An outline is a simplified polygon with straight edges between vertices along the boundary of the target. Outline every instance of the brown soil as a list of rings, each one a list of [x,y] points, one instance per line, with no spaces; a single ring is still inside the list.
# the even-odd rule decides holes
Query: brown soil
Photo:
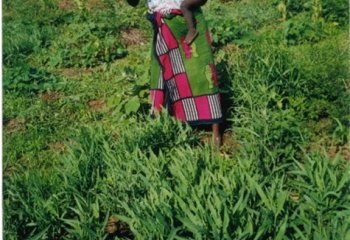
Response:
[[[222,138],[222,145],[220,148],[220,152],[223,154],[221,155],[226,157],[232,153],[240,147],[240,144],[236,141],[235,140],[232,132],[231,131],[227,131],[223,133]],[[201,143],[212,143],[212,133],[209,131],[202,134],[200,140]]]
[[[103,1],[99,0],[88,0],[84,3],[83,3],[86,8],[86,9],[90,10],[95,9],[104,9],[108,6]],[[69,11],[70,10],[74,10],[78,9],[78,6],[74,0],[61,0],[58,2],[58,6],[60,9]]]
[[[88,10],[97,9],[104,9],[108,6],[107,5],[104,1],[98,0],[87,0],[85,5]]]
[[[48,144],[49,149],[55,152],[62,153],[66,151],[66,147],[64,143],[62,142],[53,142]]]
[[[16,168],[13,166],[12,166],[5,168],[3,171],[3,177],[9,177],[13,175],[16,171]]]
[[[350,150],[349,145],[345,144],[347,145],[339,146],[333,146],[329,147],[328,152],[328,156],[329,154],[330,158],[335,158],[339,153],[342,157],[342,158],[348,161],[350,161]]]
[[[350,161],[350,146],[349,144],[339,145],[333,145],[330,141],[326,141],[326,139],[324,142],[316,143],[314,142],[309,144],[308,149],[308,151],[313,152],[319,152],[324,150],[322,149],[326,149],[328,156],[332,159],[334,159],[338,154],[345,160]]]
[[[88,74],[93,72],[96,70],[93,68],[62,68],[55,71],[58,75],[59,74],[64,77],[71,78],[77,78],[81,76],[83,74]]]
[[[241,50],[237,45],[230,43],[232,44],[228,44],[223,47],[223,48],[225,51],[226,52],[231,53],[240,52]]]
[[[231,154],[237,150],[240,146],[240,144],[236,141],[232,132],[230,131],[225,131],[223,135],[223,144],[221,147],[221,152],[225,154]]]
[[[98,99],[96,100],[92,100],[88,102],[88,104],[91,110],[94,111],[101,111],[105,109],[106,107],[106,103],[104,99]]]
[[[60,9],[65,10],[72,10],[77,9],[78,6],[77,5],[74,1],[75,0],[61,0],[60,2],[59,0],[58,6]]]
[[[107,224],[104,231],[111,235],[113,235],[119,237],[126,237],[130,239],[133,239],[129,226],[125,223],[122,222],[114,216],[110,216],[108,220]]]
[[[121,37],[122,43],[128,46],[137,45],[143,45],[146,43],[146,39],[144,34],[138,29],[134,28],[133,28],[121,32]]]
[[[344,158],[345,160],[350,161],[350,148],[349,144],[347,145],[345,145],[341,147],[341,154]]]
[[[42,100],[47,101],[54,101],[60,99],[62,96],[63,95],[59,92],[48,92],[44,93],[39,95],[39,96]]]
[[[25,120],[23,119],[15,119],[17,118],[13,119],[6,120],[3,122],[4,128],[7,133],[11,133],[20,131],[24,131],[25,129]]]
[[[299,193],[298,193],[294,191],[290,193],[290,197],[293,202],[298,202],[300,198]]]

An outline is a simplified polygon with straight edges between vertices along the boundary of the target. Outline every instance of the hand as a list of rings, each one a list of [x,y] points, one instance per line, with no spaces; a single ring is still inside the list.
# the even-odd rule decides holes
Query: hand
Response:
[[[134,7],[138,5],[139,1],[140,0],[127,0],[128,4]]]

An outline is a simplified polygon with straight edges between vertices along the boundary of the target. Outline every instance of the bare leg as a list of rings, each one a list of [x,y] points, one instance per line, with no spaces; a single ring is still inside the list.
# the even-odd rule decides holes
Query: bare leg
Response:
[[[220,126],[217,122],[216,124],[213,124],[212,127],[213,137],[213,141],[214,145],[218,148],[220,147],[222,143],[221,142],[222,138],[221,140],[220,127]]]
[[[207,0],[184,0],[181,4],[181,9],[187,24],[188,30],[188,32],[185,38],[185,42],[190,45],[198,34],[198,31],[196,30],[194,17],[192,11],[194,8],[199,7],[205,4]]]

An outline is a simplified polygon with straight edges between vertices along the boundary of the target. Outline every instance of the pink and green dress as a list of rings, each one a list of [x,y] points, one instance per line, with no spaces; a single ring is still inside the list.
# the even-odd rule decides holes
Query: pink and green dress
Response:
[[[196,10],[194,14],[196,21],[199,34],[190,46],[183,42],[187,32],[187,25],[179,9],[173,9],[165,14],[160,12],[154,12],[149,14],[148,19],[153,23],[154,33],[151,66],[150,94],[152,107],[152,114],[158,112],[162,107],[166,107],[173,116],[178,120],[187,122],[192,125],[218,123],[222,121],[222,111],[218,86],[218,81],[212,54],[211,43],[210,37],[204,17],[200,9]]]

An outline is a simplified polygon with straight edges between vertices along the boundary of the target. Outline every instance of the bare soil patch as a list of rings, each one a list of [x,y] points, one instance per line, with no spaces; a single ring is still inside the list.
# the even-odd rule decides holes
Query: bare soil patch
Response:
[[[107,5],[104,1],[98,0],[88,0],[82,5],[84,5],[86,9],[90,10],[95,9],[104,9],[108,6]],[[58,3],[58,7],[63,10],[67,10],[67,11],[71,10],[75,10],[79,8],[78,4],[73,0],[60,0]]]
[[[89,74],[94,72],[97,70],[94,68],[62,68],[55,71],[55,72],[60,75],[64,77],[71,78],[77,78],[84,74]]]
[[[231,53],[241,52],[243,50],[236,45],[232,43],[229,44],[225,45],[223,48],[226,52]]]
[[[77,4],[72,0],[62,0],[58,2],[58,7],[63,10],[74,10],[78,8]]]
[[[143,32],[138,29],[134,28],[132,28],[121,32],[121,42],[127,46],[138,45],[142,45],[146,44],[147,41],[145,36]]]
[[[350,146],[349,144],[339,145],[334,145],[328,140],[329,141],[321,142],[320,143],[314,142],[310,143],[308,147],[308,151],[313,152],[320,152],[325,150],[330,158],[333,159],[339,154],[344,160],[350,161]]]
[[[66,145],[62,142],[53,142],[48,144],[49,149],[55,152],[60,153],[64,153],[66,150]]]
[[[58,92],[46,92],[39,95],[39,96],[42,100],[47,101],[55,101],[61,98],[62,97],[62,93]]]
[[[3,171],[3,177],[10,177],[17,171],[16,167],[12,166],[8,166],[10,167],[5,167]]]
[[[85,5],[88,10],[97,9],[104,9],[108,6],[107,5],[104,1],[98,0],[87,0]]]
[[[20,119],[14,118],[16,119],[12,119],[6,120],[3,122],[3,124],[5,128],[4,128],[7,133],[12,133],[20,131],[24,131],[25,129],[25,121],[24,119]]]
[[[132,235],[131,231],[129,227],[126,223],[121,222],[119,219],[114,216],[110,216],[108,220],[107,224],[105,228],[105,232],[109,233],[108,234],[122,238],[134,239]]]
[[[101,111],[105,109],[106,109],[106,101],[103,99],[99,99],[95,100],[92,100],[88,102],[88,107],[89,105],[90,110],[95,111]]]
[[[350,149],[349,145],[345,144],[347,145],[337,146],[333,146],[329,147],[328,152],[328,156],[329,154],[330,158],[335,158],[339,153],[342,157],[342,158],[348,161],[350,161]]]

